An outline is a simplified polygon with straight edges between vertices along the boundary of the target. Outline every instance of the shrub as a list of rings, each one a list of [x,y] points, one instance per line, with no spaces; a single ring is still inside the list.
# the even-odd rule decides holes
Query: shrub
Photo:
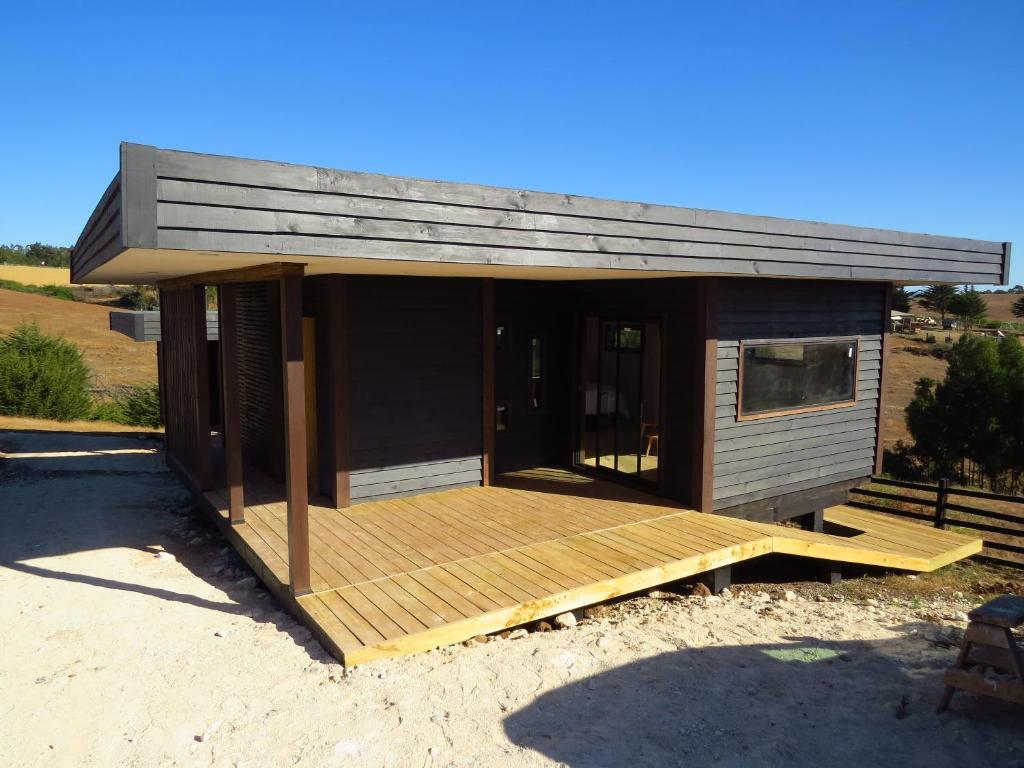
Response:
[[[133,286],[119,291],[120,303],[121,305],[134,310],[154,310],[159,308],[159,292],[155,287],[142,285],[143,286]]]
[[[74,301],[75,297],[70,286],[47,285],[43,286],[28,285],[12,280],[0,279],[0,288],[14,291],[44,295],[64,300]]]
[[[118,389],[110,400],[99,402],[93,408],[91,416],[94,420],[110,421],[122,424],[155,428],[160,426],[159,384],[154,383],[137,386],[126,386]]]
[[[27,323],[19,326],[5,336],[0,336],[0,414],[67,421],[88,416],[91,410],[88,388],[90,373],[77,346],[63,338],[46,336],[36,325]]]

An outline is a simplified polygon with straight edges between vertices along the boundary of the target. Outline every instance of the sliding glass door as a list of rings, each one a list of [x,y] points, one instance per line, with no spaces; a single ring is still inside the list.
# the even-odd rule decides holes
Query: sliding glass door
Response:
[[[577,461],[578,465],[614,472],[640,480],[656,482],[658,476],[660,425],[661,329],[659,321],[596,317],[586,317],[583,323],[581,345],[581,375]]]

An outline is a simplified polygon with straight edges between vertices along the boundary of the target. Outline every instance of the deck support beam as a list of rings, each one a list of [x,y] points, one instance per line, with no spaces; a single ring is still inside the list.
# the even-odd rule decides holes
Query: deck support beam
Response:
[[[494,478],[496,414],[495,409],[495,313],[494,280],[490,278],[483,278],[481,282],[481,322],[482,344],[482,485],[489,486],[493,484]]]
[[[224,443],[225,467],[225,479],[229,505],[229,520],[233,525],[244,522],[244,504],[240,404],[236,295],[235,286],[231,284],[223,284],[218,287],[218,313],[222,376],[222,397],[221,401]]]
[[[705,584],[714,595],[719,594],[723,589],[730,588],[732,584],[732,569],[731,565],[726,565],[705,573],[701,575],[700,581]]]
[[[279,281],[285,448],[285,473],[287,516],[287,537],[289,561],[289,582],[294,595],[299,596],[310,592],[310,574],[305,395],[302,297],[302,275],[293,273],[282,275]]]
[[[842,563],[835,561],[827,561],[824,563],[823,576],[824,583],[834,586],[840,584],[842,580]]]

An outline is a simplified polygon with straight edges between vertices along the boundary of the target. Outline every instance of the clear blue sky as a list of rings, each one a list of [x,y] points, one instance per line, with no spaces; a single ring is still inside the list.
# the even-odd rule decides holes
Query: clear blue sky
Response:
[[[277,2],[4,3],[0,16],[5,48],[0,84],[5,112],[0,134],[0,242],[72,243],[114,171],[121,139],[181,149],[398,174],[1017,242],[1012,281],[1024,284],[1024,66],[1019,52],[1024,34],[1024,4],[1018,0],[975,2],[841,2],[491,3],[341,3]]]

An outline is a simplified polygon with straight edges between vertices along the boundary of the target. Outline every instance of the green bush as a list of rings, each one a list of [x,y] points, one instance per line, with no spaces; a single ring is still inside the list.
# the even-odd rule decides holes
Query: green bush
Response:
[[[25,323],[19,326],[5,336],[0,335],[0,414],[60,420],[64,421],[87,417],[92,412],[88,389],[90,373],[77,346],[65,339],[47,336],[40,331],[37,325]]]
[[[44,295],[64,300],[74,301],[75,299],[71,287],[67,286],[48,285],[44,286],[27,285],[13,280],[0,279],[0,288],[14,291]]]
[[[93,408],[92,419],[113,422],[123,424],[156,428],[160,426],[159,390],[157,383],[137,386],[125,386],[116,391],[111,399],[97,403]]]
[[[119,290],[120,304],[133,310],[155,310],[159,308],[159,292],[155,287],[142,285]]]

